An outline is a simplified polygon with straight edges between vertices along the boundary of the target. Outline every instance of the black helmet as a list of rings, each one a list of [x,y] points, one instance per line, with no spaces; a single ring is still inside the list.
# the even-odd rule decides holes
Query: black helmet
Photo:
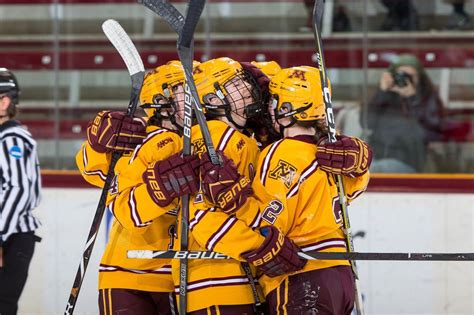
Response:
[[[12,100],[13,105],[14,104],[18,104],[20,91],[17,79],[11,71],[5,68],[0,68],[0,94],[8,93],[8,94]]]

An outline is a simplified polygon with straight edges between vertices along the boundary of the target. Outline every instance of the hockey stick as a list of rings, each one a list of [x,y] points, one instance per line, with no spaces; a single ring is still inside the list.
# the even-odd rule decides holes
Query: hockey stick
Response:
[[[193,40],[194,32],[200,17],[204,5],[204,1],[194,1],[190,0],[188,6],[184,25],[182,30],[179,34],[177,46],[178,55],[185,73],[185,82],[184,86],[185,94],[184,104],[183,145],[183,155],[191,155],[191,134],[193,111],[192,103],[196,104],[199,99],[192,94],[191,87],[195,89],[192,75],[193,47]],[[187,313],[187,293],[188,271],[188,262],[187,258],[180,259],[179,302],[179,314],[183,315]],[[180,250],[187,250],[189,245],[189,195],[182,196],[181,215],[181,223]],[[183,44],[187,44],[187,47],[183,47]],[[186,41],[184,43],[183,37]]]
[[[131,117],[133,116],[139,100],[139,96],[144,78],[144,66],[140,56],[137,51],[135,46],[130,39],[119,23],[113,20],[107,20],[101,25],[105,34],[116,49],[124,61],[131,77],[131,84],[132,86],[130,99],[126,114]],[[102,190],[97,208],[89,233],[81,261],[79,265],[65,311],[65,315],[73,314],[77,300],[91,255],[100,226],[106,206],[107,194],[114,176],[114,169],[117,162],[121,156],[121,152],[113,152],[106,179]]]
[[[316,58],[320,74],[323,98],[325,106],[329,142],[333,143],[337,141],[334,115],[331,98],[331,93],[329,87],[327,73],[325,65],[323,50],[321,36],[322,17],[324,10],[324,0],[316,0],[314,5],[313,14],[313,29],[316,47]],[[342,176],[338,175],[336,177],[336,182],[338,187],[339,199],[340,204],[344,231],[347,248],[349,253],[353,253],[354,249],[352,233],[348,214]],[[356,295],[355,304],[358,315],[363,315],[364,311],[362,298],[356,262],[355,260],[350,260],[355,282],[355,293]]]
[[[188,77],[192,79],[192,60],[193,56],[192,49],[192,45],[193,37],[196,26],[205,4],[205,0],[190,1],[190,5],[194,2],[202,2],[199,4],[192,4],[199,9],[199,15],[193,17],[195,25],[193,26],[190,22],[181,23],[184,19],[181,13],[170,3],[166,0],[138,0],[139,3],[151,10],[165,20],[170,26],[179,35],[178,44],[178,55],[184,69],[187,81],[188,81]],[[207,122],[200,103],[198,94],[193,80],[190,87],[190,91],[193,101],[193,107],[195,115],[201,130],[207,151],[213,164],[220,164],[220,160],[216,153],[209,130],[207,126]],[[202,5],[202,8],[198,8],[198,5]],[[187,60],[185,65],[183,58]],[[185,19],[189,19],[187,15]],[[185,27],[185,23],[189,24]],[[188,8],[188,15],[189,13],[189,6]]]
[[[177,34],[181,34],[184,24],[185,19],[181,13],[170,3],[166,0],[138,0],[138,2],[157,14],[164,19]]]
[[[315,252],[310,251],[306,252],[299,252],[298,255],[303,258],[310,260],[348,260],[385,261],[474,261],[474,253],[378,253],[356,252]],[[191,259],[233,259],[221,253],[206,251],[175,251],[131,250],[127,250],[127,258],[136,259],[180,259],[184,258]]]

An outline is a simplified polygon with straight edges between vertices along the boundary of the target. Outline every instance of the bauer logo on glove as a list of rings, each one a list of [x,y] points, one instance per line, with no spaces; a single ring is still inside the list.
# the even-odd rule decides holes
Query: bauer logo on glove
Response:
[[[202,179],[201,183],[204,194],[207,199],[227,213],[231,214],[238,210],[252,193],[251,182],[247,177],[239,173],[234,163],[221,152],[216,153],[221,157],[222,163],[221,165],[215,165],[212,163],[208,154],[203,154],[201,161],[200,168]]]
[[[274,259],[276,255],[280,252],[285,240],[285,236],[281,233],[278,233],[278,237],[276,242],[274,245],[263,257],[252,262],[257,267],[269,262],[270,261]]]
[[[101,111],[94,118],[90,123],[86,131],[89,145],[91,146],[93,150],[99,153],[106,153],[114,151],[127,152],[133,151],[137,145],[141,144],[146,135],[146,129],[144,120],[136,117],[135,118],[127,116],[126,114],[121,112]]]
[[[298,252],[300,251],[299,247],[283,234],[277,227],[271,225],[260,228],[260,233],[266,238],[260,246],[260,247],[252,251],[242,254],[242,257],[252,264],[256,266],[266,275],[270,277],[274,277],[294,272],[303,268],[308,260],[299,257]]]
[[[241,176],[239,180],[225,192],[218,195],[216,204],[223,209],[228,209],[227,211],[233,212],[237,206],[235,202],[234,202],[242,192],[250,186],[250,180],[245,176]],[[208,189],[212,190],[212,184],[210,184]],[[233,183],[233,181],[229,181],[229,185]],[[218,185],[225,183],[223,182],[218,183]]]
[[[178,152],[164,160],[156,161],[149,164],[142,176],[143,180],[146,185],[148,193],[155,203],[162,207],[168,206],[174,199],[184,195],[193,194],[197,192],[199,188],[199,182],[197,174],[199,166],[199,159],[196,155],[187,156],[183,156]]]

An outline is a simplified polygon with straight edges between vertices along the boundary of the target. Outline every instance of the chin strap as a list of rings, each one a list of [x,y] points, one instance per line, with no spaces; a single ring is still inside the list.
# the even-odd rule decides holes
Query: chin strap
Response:
[[[289,128],[296,124],[297,120],[293,117],[292,116],[292,120],[288,125],[284,125],[280,124],[279,120],[277,118],[276,120],[279,126],[279,128],[280,136],[284,137],[284,130],[287,128]]]

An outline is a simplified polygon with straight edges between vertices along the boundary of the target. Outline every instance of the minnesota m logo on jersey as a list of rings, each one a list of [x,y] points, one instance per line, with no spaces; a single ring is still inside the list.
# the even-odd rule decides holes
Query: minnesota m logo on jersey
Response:
[[[192,151],[194,155],[200,155],[205,152],[207,151],[207,150],[205,146],[204,140],[203,138],[199,138],[197,139],[192,141]]]
[[[282,180],[286,187],[289,188],[293,182],[296,172],[297,168],[287,162],[283,160],[279,160],[277,166],[269,172],[269,178],[275,179],[278,180],[278,179]]]

